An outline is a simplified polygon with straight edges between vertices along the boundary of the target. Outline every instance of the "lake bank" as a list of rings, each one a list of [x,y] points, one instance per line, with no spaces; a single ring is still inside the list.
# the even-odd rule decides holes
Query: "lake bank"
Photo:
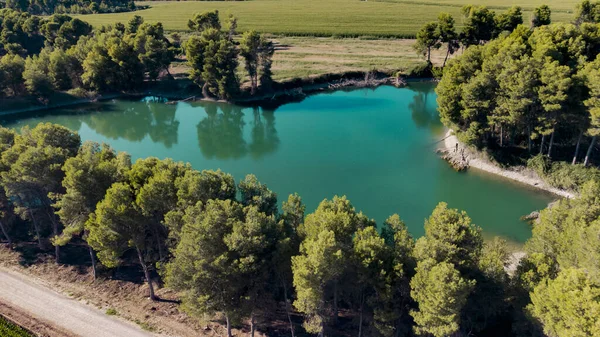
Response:
[[[174,104],[180,101],[207,102],[213,102],[275,108],[287,103],[298,102],[310,95],[323,92],[332,92],[338,90],[349,90],[363,88],[375,88],[382,85],[393,85],[398,87],[406,85],[406,81],[433,81],[430,77],[410,76],[394,77],[391,72],[371,71],[367,72],[353,71],[336,74],[328,74],[281,82],[276,82],[272,91],[251,96],[245,92],[239,97],[230,101],[220,100],[212,98],[204,98],[199,87],[193,89],[189,88],[195,86],[191,81],[184,79],[160,82],[142,91],[98,94],[87,97],[78,97],[64,93],[57,93],[53,103],[42,105],[35,99],[25,99],[21,97],[4,99],[3,106],[15,106],[5,110],[0,110],[0,116],[10,116],[25,113],[44,111],[122,98],[132,98],[154,96],[170,99]]]
[[[573,198],[577,195],[572,192],[556,188],[549,185],[534,172],[526,167],[518,167],[511,169],[506,169],[501,167],[487,159],[484,155],[473,150],[461,143],[454,134],[452,130],[448,130],[445,135],[442,144],[442,151],[449,153],[464,153],[463,156],[469,168],[474,168],[480,170],[525,184],[554,194],[566,198]]]

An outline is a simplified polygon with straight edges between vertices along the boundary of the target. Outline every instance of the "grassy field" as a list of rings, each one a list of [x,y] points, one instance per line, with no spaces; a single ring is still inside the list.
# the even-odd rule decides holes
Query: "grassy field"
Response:
[[[0,336],[5,337],[33,337],[33,335],[27,332],[27,331],[5,319],[4,317],[0,316]]]
[[[396,40],[390,39],[368,40],[353,38],[340,39],[317,37],[280,37],[273,38],[276,48],[272,70],[274,79],[278,81],[283,81],[292,79],[313,77],[325,74],[342,73],[354,71],[367,71],[375,69],[380,71],[393,70],[407,70],[424,61],[412,48],[413,40],[400,39]],[[184,77],[189,69],[183,60],[172,64],[170,72]],[[437,65],[441,65],[445,56],[444,48],[432,52],[432,62]],[[243,65],[244,61],[240,60],[239,75],[244,82],[248,80]]]
[[[513,5],[518,5],[524,8],[524,20],[529,21],[531,9],[546,2],[553,10],[552,21],[569,21],[572,17],[572,11],[579,0],[558,1],[526,0],[519,1],[505,0],[370,0],[366,1],[354,0],[252,0],[252,1],[164,1],[139,2],[140,5],[147,5],[151,7],[140,11],[125,13],[84,15],[79,17],[95,26],[126,21],[135,14],[143,16],[149,22],[162,22],[167,30],[187,30],[187,20],[196,12],[218,9],[223,17],[231,13],[238,18],[239,31],[254,29],[261,32],[279,35],[312,36],[342,36],[413,37],[424,23],[435,19],[440,12],[448,12],[454,15],[460,25],[460,8],[466,4],[483,4],[494,8],[499,12]]]
[[[424,60],[412,49],[413,40],[371,40],[295,37],[279,37],[274,40],[277,46],[277,50],[274,56],[273,72],[275,80],[283,80],[295,78],[302,78],[330,73],[340,73],[352,71],[364,71],[373,69],[382,70],[390,70],[409,69]],[[442,64],[445,50],[440,50],[433,53],[432,60],[435,64]]]

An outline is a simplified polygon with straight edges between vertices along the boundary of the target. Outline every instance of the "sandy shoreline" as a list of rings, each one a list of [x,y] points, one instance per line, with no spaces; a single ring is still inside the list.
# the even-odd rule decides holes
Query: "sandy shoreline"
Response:
[[[448,130],[442,143],[443,149],[449,152],[455,151],[457,142],[458,144],[459,151],[464,149],[470,167],[478,169],[529,185],[552,193],[567,198],[574,198],[575,194],[571,192],[552,187],[546,183],[535,174],[533,172],[519,171],[500,168],[488,160],[468,149],[464,145],[459,143],[457,137],[453,134],[452,130]]]

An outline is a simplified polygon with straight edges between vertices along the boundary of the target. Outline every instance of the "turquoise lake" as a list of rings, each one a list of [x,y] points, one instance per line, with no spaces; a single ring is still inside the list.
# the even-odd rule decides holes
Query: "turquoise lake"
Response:
[[[4,120],[1,124],[16,128],[46,122],[61,124],[79,132],[82,139],[108,143],[117,150],[129,152],[133,158],[152,156],[190,162],[195,169],[219,169],[231,173],[238,180],[251,172],[278,194],[281,203],[292,192],[299,193],[307,206],[307,212],[313,211],[321,200],[338,195],[346,195],[356,208],[380,223],[391,214],[398,213],[416,237],[423,235],[423,221],[440,201],[446,201],[450,207],[465,210],[477,225],[482,227],[486,236],[500,235],[515,243],[523,243],[531,234],[530,226],[518,219],[523,215],[543,208],[556,197],[542,191],[475,170],[464,173],[456,173],[435,152],[445,132],[437,113],[434,83],[412,83],[406,88],[383,87],[312,95],[298,103],[290,103],[273,110],[245,107],[213,102],[165,104],[160,99],[148,98],[141,100],[116,100],[54,110],[14,120]]]

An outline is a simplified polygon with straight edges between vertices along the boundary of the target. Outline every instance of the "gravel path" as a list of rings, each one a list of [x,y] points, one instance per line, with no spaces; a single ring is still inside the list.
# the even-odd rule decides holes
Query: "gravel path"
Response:
[[[572,198],[576,197],[573,193],[552,187],[547,184],[539,178],[537,177],[527,175],[522,172],[504,169],[497,166],[487,160],[481,158],[467,149],[465,150],[468,154],[469,166],[478,169],[494,174],[502,176],[540,189],[545,190],[560,196],[568,198]],[[448,130],[444,140],[443,145],[447,151],[454,151],[457,143],[459,146],[459,150],[464,146],[459,143],[457,137],[452,134],[452,130]]]
[[[103,337],[147,337],[153,335],[142,330],[136,326],[107,315],[100,311],[77,301],[66,297],[42,285],[34,283],[15,273],[0,270],[0,301],[29,313],[37,318],[55,325],[78,336]]]

